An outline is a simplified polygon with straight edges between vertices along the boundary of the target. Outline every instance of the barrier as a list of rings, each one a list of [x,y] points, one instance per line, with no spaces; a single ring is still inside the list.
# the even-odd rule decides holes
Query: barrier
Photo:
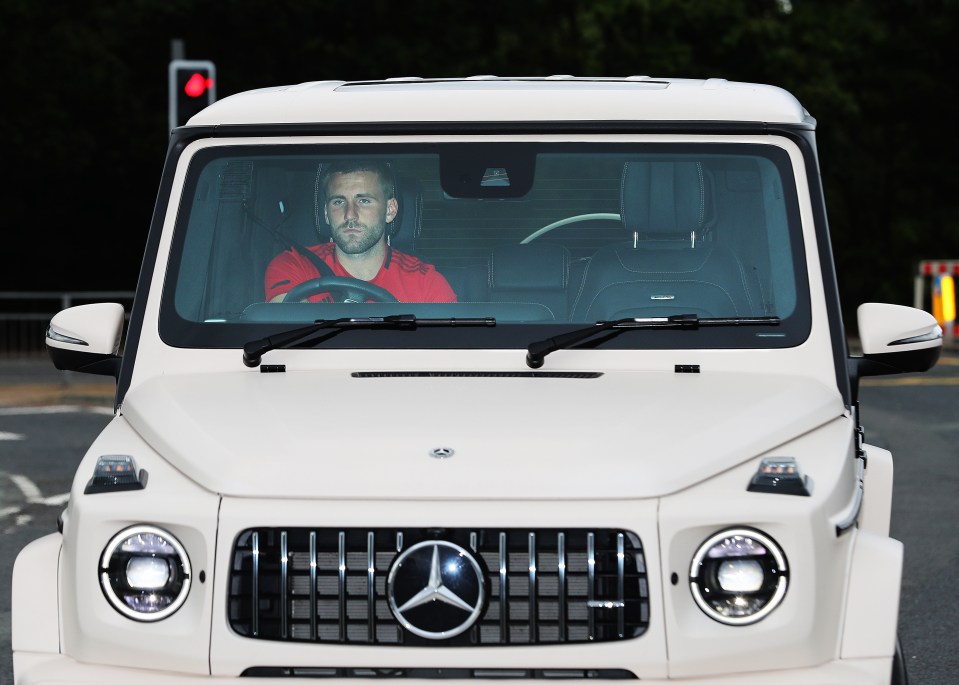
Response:
[[[0,358],[26,358],[46,356],[45,333],[50,320],[56,312],[74,305],[108,301],[123,304],[128,316],[131,309],[134,291],[83,291],[59,292],[0,291]]]
[[[955,343],[959,338],[959,325],[956,321],[956,305],[955,278],[959,276],[959,260],[924,260],[919,262],[914,282],[914,307],[931,311],[943,328],[945,343]],[[925,284],[927,278],[931,280],[930,297],[927,308],[927,302],[925,294]]]

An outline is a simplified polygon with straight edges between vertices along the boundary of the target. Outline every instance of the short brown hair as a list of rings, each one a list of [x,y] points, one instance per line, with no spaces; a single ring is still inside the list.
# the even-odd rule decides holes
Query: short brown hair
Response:
[[[322,203],[325,204],[328,185],[334,175],[366,172],[375,173],[378,177],[385,200],[395,196],[395,185],[391,166],[387,161],[372,159],[344,159],[330,162],[321,165],[319,173],[317,190],[322,194]]]

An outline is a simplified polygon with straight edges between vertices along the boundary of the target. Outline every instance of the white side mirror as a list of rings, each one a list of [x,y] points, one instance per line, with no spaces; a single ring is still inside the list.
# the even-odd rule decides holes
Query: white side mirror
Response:
[[[881,355],[942,348],[942,330],[935,318],[927,312],[915,308],[898,305],[879,303],[864,303],[857,310],[858,329],[864,356]]]
[[[73,307],[60,312],[52,318],[46,333],[46,346],[57,369],[116,376],[119,366],[119,349],[124,320],[124,310],[122,305],[114,303],[97,303]]]

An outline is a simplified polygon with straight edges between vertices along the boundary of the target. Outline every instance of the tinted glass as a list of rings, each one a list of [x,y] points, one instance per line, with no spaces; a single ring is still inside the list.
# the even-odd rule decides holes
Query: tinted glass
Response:
[[[317,320],[410,313],[420,317],[495,317],[497,327],[482,331],[357,332],[323,341],[329,347],[523,347],[531,339],[596,321],[692,314],[707,318],[780,317],[780,325],[622,335],[603,343],[613,347],[757,347],[798,345],[809,329],[809,304],[795,190],[788,155],[776,146],[723,144],[653,145],[494,143],[371,146],[225,146],[208,148],[193,156],[180,209],[164,298],[161,331],[167,342],[180,346],[239,346],[251,337]]]

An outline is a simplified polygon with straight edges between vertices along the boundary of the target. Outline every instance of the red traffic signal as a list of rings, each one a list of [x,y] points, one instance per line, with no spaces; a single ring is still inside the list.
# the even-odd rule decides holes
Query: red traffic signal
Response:
[[[209,90],[213,88],[213,79],[200,72],[194,72],[188,79],[183,89],[184,93],[189,97],[196,98],[203,96]]]
[[[169,123],[171,129],[185,125],[189,119],[206,107],[216,101],[216,72],[214,62],[207,60],[172,60],[169,64],[168,84],[169,90]]]

